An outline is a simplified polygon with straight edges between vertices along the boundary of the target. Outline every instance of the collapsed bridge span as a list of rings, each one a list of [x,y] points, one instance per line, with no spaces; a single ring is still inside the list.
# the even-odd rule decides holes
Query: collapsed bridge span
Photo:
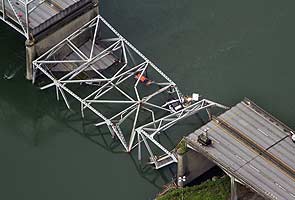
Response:
[[[68,108],[71,108],[69,97],[73,98],[80,103],[81,113],[83,117],[90,112],[97,116],[96,127],[107,126],[112,136],[118,138],[127,153],[138,147],[139,159],[141,159],[141,143],[145,146],[152,162],[157,169],[177,161],[175,154],[163,146],[155,137],[163,131],[173,126],[177,122],[198,112],[216,106],[222,108],[227,108],[222,105],[206,99],[202,99],[196,93],[191,97],[187,97],[182,94],[176,84],[163,72],[122,36],[101,16],[97,16],[48,51],[33,62],[33,83],[38,82],[42,79],[41,90],[55,88],[57,99],[63,99]],[[156,156],[150,144],[151,144],[165,155]]]

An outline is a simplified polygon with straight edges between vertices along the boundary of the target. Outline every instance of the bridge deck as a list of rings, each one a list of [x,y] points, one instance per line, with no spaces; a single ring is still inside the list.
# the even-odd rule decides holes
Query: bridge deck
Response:
[[[267,198],[274,199],[295,200],[295,145],[291,140],[290,136],[292,130],[261,109],[251,101],[245,100],[220,116],[216,118],[198,130],[188,136],[187,140],[190,147],[195,150],[201,152],[236,178]],[[214,143],[210,146],[203,146],[197,142],[198,136],[206,131],[209,137]]]
[[[67,16],[71,13],[91,2],[91,0],[45,0],[43,1],[35,0],[28,4],[29,16],[29,23],[30,33],[34,35],[39,33],[63,18]],[[19,1],[12,1],[4,0],[5,10],[8,17],[12,19],[15,23],[20,24],[17,18],[18,16],[22,24],[25,25],[26,21],[25,6]],[[2,13],[2,1],[0,1],[0,10]],[[16,17],[15,13],[18,14]]]
[[[93,67],[98,71],[106,69],[115,63],[115,61],[119,59],[117,58],[116,58],[114,54],[109,54],[93,63]],[[49,69],[52,71],[63,72],[65,72],[70,71],[78,67],[78,65],[74,63],[59,63]],[[88,40],[79,47],[80,52],[84,55],[89,55],[91,51],[92,44],[92,40]],[[93,53],[96,55],[98,55],[104,51],[105,49],[106,48],[99,44],[94,44]],[[78,54],[73,51],[69,54],[69,55],[64,58],[64,60],[77,60],[81,59]],[[88,69],[84,70],[87,71],[87,70]]]

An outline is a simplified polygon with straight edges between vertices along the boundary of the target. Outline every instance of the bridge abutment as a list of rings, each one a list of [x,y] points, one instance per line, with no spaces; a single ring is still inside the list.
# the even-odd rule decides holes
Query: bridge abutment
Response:
[[[203,174],[211,169],[216,165],[204,156],[202,154],[189,149],[188,150],[185,154],[178,154],[178,173],[177,171],[178,185],[180,187],[182,187],[188,184]],[[182,180],[182,176],[183,178],[185,175],[185,181],[180,181],[178,180]]]

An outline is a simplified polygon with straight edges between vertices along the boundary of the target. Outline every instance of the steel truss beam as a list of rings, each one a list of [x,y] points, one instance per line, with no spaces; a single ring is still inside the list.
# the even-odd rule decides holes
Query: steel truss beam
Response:
[[[165,106],[166,102],[172,99],[179,102],[183,102],[185,98],[172,80],[123,37],[101,16],[97,16],[37,59],[33,63],[33,83],[42,75],[48,78],[48,82],[40,87],[42,90],[51,88],[55,88],[58,101],[62,97],[67,107],[71,109],[71,104],[69,98],[75,98],[80,104],[82,117],[85,117],[89,111],[97,117],[98,121],[95,125],[99,127],[105,126],[109,129],[112,136],[118,138],[127,152],[129,152],[138,146],[139,159],[141,159],[141,143],[144,143],[153,163],[158,169],[172,162],[177,162],[177,158],[158,141],[156,140],[154,136],[169,128],[179,121],[209,107],[215,106],[227,108],[219,104],[205,99],[192,101],[188,105],[183,104],[183,108],[177,111],[173,111]],[[163,151],[165,156],[157,159],[152,150],[149,144],[150,142]],[[78,41],[88,35],[90,35],[88,40],[83,43],[78,44]],[[61,73],[56,69],[61,69],[61,66],[68,66],[67,70]],[[89,49],[84,46],[87,41],[90,45]],[[101,67],[105,63],[109,63],[108,67]],[[113,69],[111,73],[106,72],[109,69]],[[163,163],[165,159],[171,161]],[[111,109],[104,109],[109,106]]]

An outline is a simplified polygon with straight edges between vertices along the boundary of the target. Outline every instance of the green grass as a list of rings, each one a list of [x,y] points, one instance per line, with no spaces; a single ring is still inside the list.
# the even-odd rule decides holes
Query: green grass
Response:
[[[176,147],[178,154],[183,155],[187,152],[187,148],[186,143],[184,139],[182,139],[178,145]]]
[[[229,198],[230,194],[230,181],[228,177],[224,178],[220,178],[215,181],[209,181],[202,183],[202,184],[191,187],[186,187],[182,189],[180,188],[171,190],[164,195],[160,197],[157,198],[157,200],[226,200]]]

